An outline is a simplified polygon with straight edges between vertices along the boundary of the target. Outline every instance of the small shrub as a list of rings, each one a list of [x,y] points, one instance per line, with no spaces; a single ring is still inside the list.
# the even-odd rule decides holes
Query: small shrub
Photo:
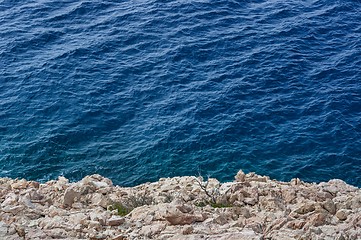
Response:
[[[113,203],[109,208],[110,211],[117,210],[117,214],[121,216],[124,216],[130,213],[133,209],[130,209],[126,207],[120,203]]]
[[[124,216],[130,213],[133,209],[146,205],[153,205],[155,202],[154,198],[148,194],[145,190],[143,194],[140,193],[132,194],[127,197],[120,202],[116,202],[112,204],[109,208],[110,211],[117,210],[118,215],[123,216]]]
[[[127,197],[124,201],[124,204],[129,207],[134,209],[135,208],[146,205],[151,205],[155,204],[155,200],[152,196],[151,197],[147,191],[144,191],[143,195],[142,193],[132,194]]]
[[[200,178],[196,178],[196,180],[200,187],[202,189],[206,196],[206,198],[201,201],[196,203],[196,206],[201,207],[208,205],[212,206],[214,208],[221,208],[234,207],[231,203],[227,201],[225,203],[224,199],[229,199],[224,195],[226,195],[228,191],[223,194],[220,191],[221,183],[217,186],[210,189],[209,190],[208,184],[209,186],[209,177],[204,183],[202,177],[198,177]]]

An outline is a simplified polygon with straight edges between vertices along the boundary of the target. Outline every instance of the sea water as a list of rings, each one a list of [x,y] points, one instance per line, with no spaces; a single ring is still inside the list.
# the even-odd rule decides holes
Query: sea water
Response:
[[[297,177],[305,181],[327,181],[333,177],[361,187],[361,2],[357,0],[307,0],[301,1],[261,0],[177,0],[73,1],[30,0],[24,1],[1,0],[0,5],[0,177],[24,178],[45,181],[62,175],[76,181],[87,175],[96,173],[109,177],[117,184],[128,186],[176,175],[207,175],[223,181],[231,180],[238,170],[253,171],[280,180],[288,180]]]

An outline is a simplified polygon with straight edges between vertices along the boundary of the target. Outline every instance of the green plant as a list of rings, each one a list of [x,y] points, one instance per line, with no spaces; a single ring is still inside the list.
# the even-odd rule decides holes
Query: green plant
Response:
[[[150,194],[146,191],[142,192],[144,193],[134,193],[130,195],[125,198],[120,202],[114,202],[109,208],[110,211],[117,210],[118,215],[123,216],[124,216],[130,213],[133,209],[146,205],[151,205],[155,203],[155,201],[153,197],[149,195]]]
[[[133,209],[131,209],[129,208],[124,206],[123,204],[119,203],[113,203],[109,208],[110,211],[117,210],[117,214],[121,216],[124,216],[130,213]]]
[[[142,192],[144,193],[140,192],[134,193],[130,195],[125,199],[123,203],[130,208],[134,209],[135,208],[146,205],[151,205],[155,204],[155,199],[146,191]]]

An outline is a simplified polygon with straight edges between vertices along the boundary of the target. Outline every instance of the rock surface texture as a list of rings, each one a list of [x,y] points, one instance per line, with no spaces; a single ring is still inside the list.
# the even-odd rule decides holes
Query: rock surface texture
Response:
[[[89,239],[93,240],[106,239],[116,240],[133,239],[231,239],[239,240],[246,239],[337,239],[352,240],[361,239],[361,189],[349,185],[339,179],[317,184],[303,182],[296,178],[288,182],[281,182],[251,173],[245,174],[239,170],[234,182],[221,183],[215,179],[205,179],[194,177],[185,177],[163,178],[157,182],[144,184],[130,188],[114,186],[110,180],[98,175],[88,176],[76,183],[71,183],[63,177],[43,184],[37,182],[16,179],[0,178],[0,239]]]

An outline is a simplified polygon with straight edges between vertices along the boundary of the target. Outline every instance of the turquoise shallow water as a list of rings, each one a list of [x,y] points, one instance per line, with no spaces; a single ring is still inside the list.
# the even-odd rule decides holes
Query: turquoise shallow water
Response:
[[[185,0],[173,1],[32,1],[20,2],[5,0],[0,2],[0,177],[22,177],[44,181],[63,175],[75,181],[88,174],[98,173],[110,178],[117,184],[132,185],[168,176],[201,174],[219,178],[223,181],[230,180],[240,168],[282,180],[298,177],[306,181],[326,181],[332,178],[340,178],[351,184],[361,186],[361,1],[189,1]]]

